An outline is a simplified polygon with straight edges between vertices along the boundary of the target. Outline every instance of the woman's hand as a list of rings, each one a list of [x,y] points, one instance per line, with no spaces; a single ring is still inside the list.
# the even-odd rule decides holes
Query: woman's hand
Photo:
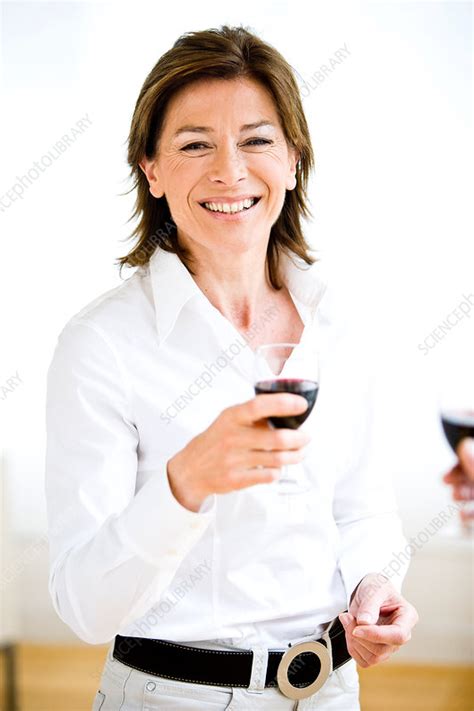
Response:
[[[411,631],[418,621],[417,611],[394,587],[388,579],[380,583],[381,574],[368,574],[361,581],[353,594],[348,613],[344,613],[338,616],[345,629],[348,651],[360,666],[364,668],[372,666],[386,660],[411,638]]]
[[[205,497],[212,493],[225,493],[257,484],[272,482],[277,478],[282,465],[301,462],[305,455],[303,448],[312,438],[303,430],[272,429],[267,421],[267,417],[300,414],[306,410],[308,402],[301,396],[289,393],[258,394],[247,402],[226,408],[207,429],[195,437],[181,450],[168,461],[167,471],[171,489],[176,498],[184,507],[197,512]]]
[[[451,470],[444,475],[443,481],[452,486],[452,496],[455,501],[470,501],[474,500],[474,438],[464,438],[460,443],[457,450],[459,461]],[[460,512],[462,520],[466,521],[470,517],[474,517],[474,508],[468,508]]]

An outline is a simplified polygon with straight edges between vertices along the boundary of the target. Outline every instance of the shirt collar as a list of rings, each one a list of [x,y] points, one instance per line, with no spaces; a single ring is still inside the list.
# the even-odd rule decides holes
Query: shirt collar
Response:
[[[282,251],[280,257],[280,261],[282,278],[289,292],[309,308],[312,320],[313,319],[317,308],[326,290],[328,283],[328,274],[325,261],[319,259],[310,266],[301,258],[293,253],[291,257]]]
[[[164,341],[172,330],[181,311],[187,302],[193,298],[206,298],[177,254],[162,249],[157,247],[150,259],[150,276],[156,315],[156,319],[159,341]],[[302,259],[295,254],[291,257],[282,252],[280,256],[281,274],[284,282],[291,294],[308,307],[313,318],[317,307],[323,296],[327,286],[326,270],[323,263],[319,260],[311,265],[306,264]]]

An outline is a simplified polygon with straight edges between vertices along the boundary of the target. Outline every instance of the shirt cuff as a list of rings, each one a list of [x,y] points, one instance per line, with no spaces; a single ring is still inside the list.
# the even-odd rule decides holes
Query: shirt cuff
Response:
[[[212,494],[205,498],[197,512],[191,511],[178,502],[171,490],[166,469],[154,473],[137,493],[126,509],[122,512],[117,521],[117,531],[124,544],[146,561],[156,566],[177,567],[201,537],[215,515],[216,507],[216,494]]]

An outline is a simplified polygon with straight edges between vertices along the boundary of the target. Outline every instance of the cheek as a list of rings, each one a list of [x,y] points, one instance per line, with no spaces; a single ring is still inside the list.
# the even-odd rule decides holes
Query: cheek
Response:
[[[191,160],[187,157],[181,154],[177,154],[169,157],[163,165],[162,170],[162,178],[165,186],[170,194],[181,196],[185,193],[201,173],[201,170],[196,160]]]
[[[284,194],[287,175],[287,166],[283,161],[281,156],[268,153],[264,156],[261,156],[261,160],[257,161],[250,165],[250,169],[262,182],[266,184],[271,191],[279,195]]]
[[[194,208],[193,207],[187,194],[180,194],[178,195],[175,193],[173,198],[168,202],[172,218],[177,225],[183,227],[187,224],[189,225],[194,218],[195,220],[195,214],[193,215],[193,209],[197,210],[200,206],[198,205]]]
[[[191,161],[184,156],[176,156],[169,160],[163,172],[165,177],[164,182],[164,188],[170,210],[175,220],[182,219],[189,219],[189,210],[191,206],[191,200],[190,195],[197,184],[202,177],[202,169],[198,166],[197,161]]]

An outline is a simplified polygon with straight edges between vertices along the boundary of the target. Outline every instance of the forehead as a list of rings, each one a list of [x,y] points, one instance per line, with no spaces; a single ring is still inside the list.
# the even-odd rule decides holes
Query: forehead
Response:
[[[261,83],[249,78],[231,79],[208,78],[200,79],[181,89],[171,98],[167,106],[163,123],[163,132],[172,133],[184,123],[219,127],[219,123],[223,121],[233,123],[237,126],[265,119],[271,120],[275,125],[280,125],[278,114],[271,94]]]

